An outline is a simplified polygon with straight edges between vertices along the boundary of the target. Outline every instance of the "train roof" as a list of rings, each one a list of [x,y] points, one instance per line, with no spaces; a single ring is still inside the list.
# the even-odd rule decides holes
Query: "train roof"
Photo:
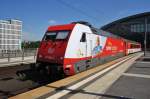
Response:
[[[49,26],[47,31],[51,31],[60,30],[72,30],[74,28],[75,24],[65,24],[63,25],[59,25]]]
[[[61,25],[49,26],[47,31],[60,30],[65,30],[63,29],[68,30],[70,30],[74,28],[75,24],[82,24],[90,27],[93,33],[99,35],[107,37],[117,38],[118,39],[122,39],[128,42],[135,43],[139,43],[137,42],[125,39],[124,38],[113,34],[109,32],[107,32],[103,30],[95,28],[89,23],[84,21],[76,21],[78,22],[73,22],[69,24],[68,24]]]
[[[116,35],[109,32],[107,32],[101,29],[94,28],[90,23],[83,21],[78,21],[76,22],[72,22],[72,24],[78,24],[76,23],[81,24],[82,24],[90,27],[93,33],[99,35],[101,35],[106,37],[110,37],[126,40],[124,41],[134,43],[138,43],[140,42],[133,41],[126,39],[125,39],[122,37]]]
[[[120,37],[109,32],[108,32],[95,28],[92,27],[91,29],[94,34],[102,35],[103,36],[116,38],[122,38]]]
[[[122,38],[109,32],[104,31],[93,27],[89,22],[83,21],[76,21],[78,22],[73,22],[70,24],[82,24],[90,27],[93,33],[99,35],[105,36],[108,37],[120,38]]]

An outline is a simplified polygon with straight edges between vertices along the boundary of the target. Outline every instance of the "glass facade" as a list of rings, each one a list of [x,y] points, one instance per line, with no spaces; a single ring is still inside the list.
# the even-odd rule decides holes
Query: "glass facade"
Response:
[[[142,45],[143,50],[145,45],[144,43],[145,35],[145,31],[146,27],[145,26],[145,22],[147,25],[147,33],[146,31],[147,41],[146,39],[147,43],[147,47],[150,51],[150,12],[144,12],[146,13],[142,13],[131,16],[129,16],[125,18],[123,18],[119,20],[113,22],[102,27],[100,28],[103,30],[108,31],[116,35],[123,37],[123,38],[138,42],[140,42]]]
[[[6,20],[8,21],[2,20],[0,20],[0,51],[15,50],[21,50],[21,42],[22,26],[22,22],[18,20],[14,20],[12,19],[10,20]]]
[[[145,24],[132,24],[131,27],[131,32],[137,32],[138,33],[145,32]],[[150,24],[147,24],[147,32],[150,32]]]
[[[131,25],[131,32],[139,32],[137,33],[145,32],[145,25],[143,24],[135,24]],[[149,25],[150,25],[150,24],[149,23]]]

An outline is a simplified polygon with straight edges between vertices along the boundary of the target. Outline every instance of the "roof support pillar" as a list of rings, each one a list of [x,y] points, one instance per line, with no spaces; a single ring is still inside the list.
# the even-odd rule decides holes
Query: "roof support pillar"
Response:
[[[145,28],[144,41],[144,56],[146,56],[147,46],[147,17],[145,17]]]

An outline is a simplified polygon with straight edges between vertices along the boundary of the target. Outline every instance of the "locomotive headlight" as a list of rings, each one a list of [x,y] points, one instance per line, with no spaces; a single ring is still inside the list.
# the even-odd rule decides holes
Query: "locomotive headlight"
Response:
[[[72,66],[70,65],[66,65],[66,68],[70,68]]]
[[[63,57],[60,57],[61,60],[63,60]]]
[[[39,58],[42,58],[43,57],[40,53],[39,56]]]

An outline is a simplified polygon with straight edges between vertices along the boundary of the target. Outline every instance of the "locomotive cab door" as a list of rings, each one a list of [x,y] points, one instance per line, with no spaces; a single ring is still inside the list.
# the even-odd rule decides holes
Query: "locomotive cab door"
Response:
[[[78,54],[79,56],[82,60],[81,61],[77,63],[75,67],[76,67],[77,72],[80,72],[86,70],[89,66],[90,68],[91,56],[92,52],[91,51],[92,47],[91,44],[92,46],[92,41],[89,39],[91,38],[89,33],[87,33],[83,32],[81,37],[80,42],[78,48],[79,46]]]
[[[84,58],[87,57],[87,46],[86,41],[87,43],[86,33],[83,33],[80,40],[79,48],[80,50],[79,49],[79,54],[80,58]]]
[[[91,67],[91,63],[92,55],[92,34],[90,33],[85,33],[86,37],[86,56],[87,58],[85,62],[86,66],[86,68],[87,68]]]
[[[92,40],[92,34],[90,33],[86,33],[86,40],[87,38],[86,45],[86,56],[92,58],[92,44],[93,40],[92,42],[93,38]]]
[[[80,41],[80,47],[82,54],[83,58],[84,57],[90,58],[89,57],[91,58],[92,56],[92,34],[88,33],[83,33]]]

